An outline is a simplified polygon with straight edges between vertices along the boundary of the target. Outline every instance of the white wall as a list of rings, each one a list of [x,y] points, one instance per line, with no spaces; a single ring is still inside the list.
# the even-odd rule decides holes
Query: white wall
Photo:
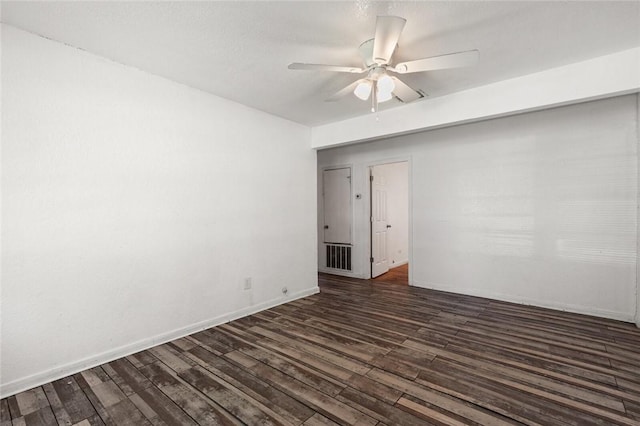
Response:
[[[636,312],[635,323],[640,329],[640,223],[637,223],[637,230],[636,232],[638,237],[637,252],[637,261],[636,284],[637,285],[636,294],[637,301],[636,306]],[[636,120],[636,128],[637,146],[639,162],[640,164],[640,94],[636,96],[636,111],[637,115]],[[638,173],[638,204],[637,217],[640,218],[640,166],[639,164]]]
[[[1,375],[3,396],[214,324],[317,291],[316,258],[316,153],[309,149],[310,130],[305,127],[10,27],[2,26],[2,330]],[[253,291],[242,291],[244,277],[253,277]],[[281,295],[283,285],[289,288],[289,297]]]
[[[388,223],[392,226],[387,233],[387,240],[389,267],[392,268],[408,263],[408,257],[409,215],[408,208],[409,204],[408,171],[408,162],[397,162],[387,164],[377,165],[376,168],[381,170],[386,179],[387,197],[387,207]]]
[[[326,150],[318,153],[318,167],[349,163],[354,165],[354,192],[365,194],[367,166],[379,161],[410,158],[412,205],[412,257],[410,263],[412,285],[557,308],[631,321],[636,310],[637,214],[637,113],[636,94],[554,109]],[[364,274],[368,252],[367,197],[355,203],[355,274]]]

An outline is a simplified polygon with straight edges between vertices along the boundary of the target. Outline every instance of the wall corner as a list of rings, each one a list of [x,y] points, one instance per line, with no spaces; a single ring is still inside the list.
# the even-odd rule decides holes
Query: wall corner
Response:
[[[640,169],[639,171],[640,163],[640,93],[636,93],[636,98],[636,165],[637,181],[636,216],[636,302],[635,323],[638,328],[640,328],[640,225],[638,222],[640,219]]]

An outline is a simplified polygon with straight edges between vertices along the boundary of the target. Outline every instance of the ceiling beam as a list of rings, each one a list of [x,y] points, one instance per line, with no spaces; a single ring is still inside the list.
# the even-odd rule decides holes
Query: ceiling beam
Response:
[[[377,121],[374,113],[342,121],[314,127],[311,132],[311,144],[313,149],[323,149],[346,144],[361,142],[428,130],[582,102],[633,93],[640,92],[640,47],[632,49],[491,84],[379,112]]]

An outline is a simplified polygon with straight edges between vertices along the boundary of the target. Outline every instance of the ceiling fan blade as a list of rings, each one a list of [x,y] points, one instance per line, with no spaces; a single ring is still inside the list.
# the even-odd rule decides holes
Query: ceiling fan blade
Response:
[[[395,49],[406,21],[404,18],[393,16],[377,16],[376,27],[373,48],[373,60],[379,64],[388,64]]]
[[[393,71],[401,74],[453,68],[472,66],[477,63],[479,56],[478,50],[472,50],[468,51],[460,52],[411,61],[399,63],[395,65]]]
[[[334,102],[340,99],[349,94],[353,93],[356,87],[360,82],[365,81],[365,79],[359,79],[334,94],[325,100],[327,102]]]
[[[352,73],[362,73],[367,70],[361,68],[330,65],[320,64],[293,63],[292,63],[288,65],[288,69],[295,70],[300,70],[323,71],[339,72]]]
[[[404,103],[409,103],[423,97],[423,95],[413,89],[396,77],[391,77],[395,84],[395,87],[392,93]]]

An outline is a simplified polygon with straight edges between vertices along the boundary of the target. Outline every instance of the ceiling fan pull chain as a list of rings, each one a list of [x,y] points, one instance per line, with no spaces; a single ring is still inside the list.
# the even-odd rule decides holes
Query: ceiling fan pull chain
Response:
[[[377,86],[377,81],[373,80],[372,83],[372,93],[371,97],[372,101],[372,105],[371,112],[373,112],[377,113],[378,109],[378,105]]]

